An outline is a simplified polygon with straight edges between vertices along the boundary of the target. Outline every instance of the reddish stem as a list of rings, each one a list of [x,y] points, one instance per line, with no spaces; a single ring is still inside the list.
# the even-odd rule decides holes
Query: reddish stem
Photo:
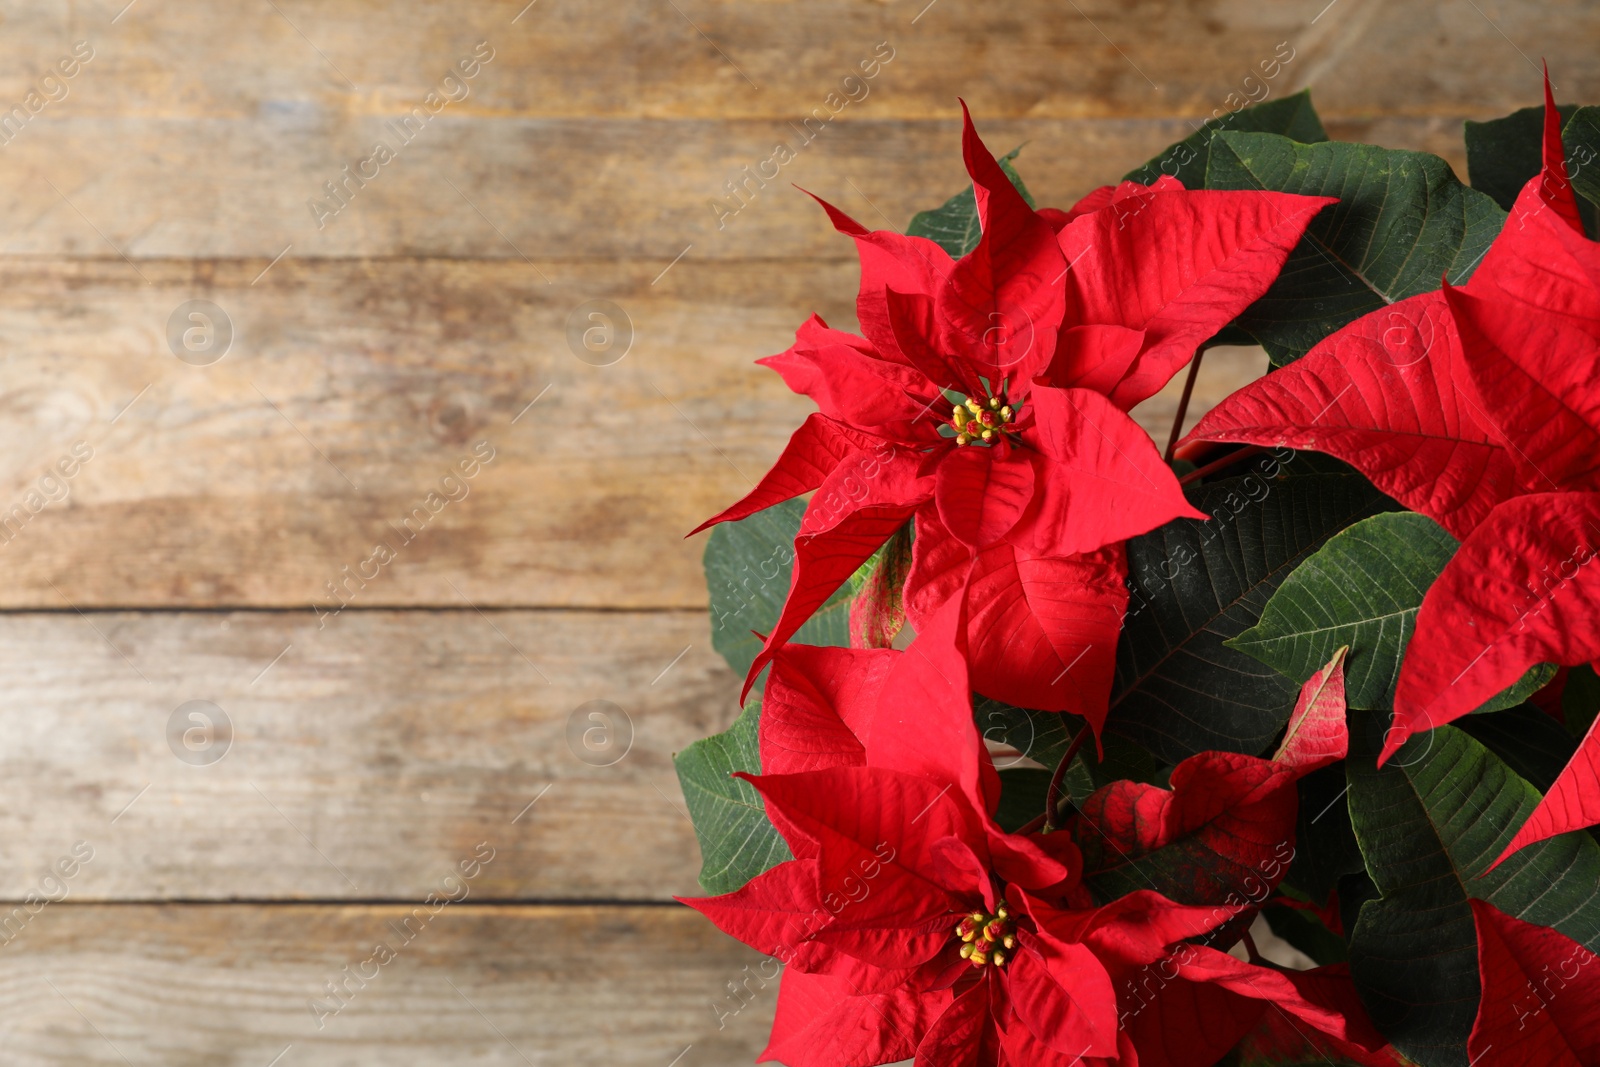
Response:
[[[1186,486],[1214,472],[1266,451],[1265,446],[1251,445],[1233,452],[1184,475],[1179,480],[1179,486]]]
[[[1180,397],[1173,425],[1164,455],[1164,461],[1170,464],[1173,459],[1176,447],[1181,437],[1188,405],[1195,385],[1200,365],[1205,349],[1201,347],[1192,358],[1182,393]]]
[[[1062,784],[1066,770],[1092,731],[1091,727],[1086,723],[1072,740],[1054,772],[1047,792],[1046,809],[1043,818],[1043,828],[1046,833],[1053,832],[1057,827],[1055,820],[1060,805]]]

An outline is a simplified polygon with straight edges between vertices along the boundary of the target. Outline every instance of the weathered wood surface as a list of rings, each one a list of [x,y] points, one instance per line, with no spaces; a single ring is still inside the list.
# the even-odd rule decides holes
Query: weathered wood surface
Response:
[[[257,118],[265,106],[300,109],[309,121],[408,110],[481,40],[496,53],[459,107],[461,113],[486,116],[736,118],[806,114],[884,40],[897,56],[854,109],[900,118],[953,117],[959,93],[984,112],[1011,117],[1058,118],[1207,115],[1286,43],[1295,56],[1279,77],[1322,89],[1330,114],[1436,114],[1465,106],[1509,110],[1526,103],[1532,60],[1545,57],[1574,98],[1598,95],[1590,45],[1600,30],[1600,13],[1581,0],[1461,5],[1414,0],[1258,5],[1216,0],[1161,2],[1025,0],[999,5],[960,0],[764,0],[694,0],[674,6],[643,0],[582,4],[552,0],[497,0],[466,9],[418,0],[325,3],[297,0],[223,8],[203,0],[141,1],[122,14],[128,0],[102,0],[67,6],[32,0],[8,5],[0,45],[0,99],[20,98],[80,38],[97,51],[59,108],[77,115]]]
[[[804,257],[842,258],[851,252],[798,184],[877,228],[902,228],[916,210],[940,203],[965,183],[955,120],[838,119],[806,143],[784,120],[482,119],[441,116],[358,188],[352,178],[338,214],[323,184],[340,178],[387,135],[378,117],[354,117],[343,129],[308,131],[298,120],[270,114],[257,120],[37,119],[0,152],[1,252],[8,255],[155,258],[255,257],[254,276],[275,257],[435,256],[513,259],[541,280],[570,278],[567,260],[612,259],[614,275],[653,278],[689,247],[685,261]],[[1018,166],[1045,203],[1066,203],[1138,166],[1192,129],[1180,119],[997,120],[978,114],[982,134],[1000,151],[1027,142]],[[1454,117],[1351,120],[1338,127],[1342,134],[1407,147],[1435,147],[1460,162],[1460,111]],[[781,141],[797,153],[789,165],[756,173]],[[327,210],[318,216],[307,206],[314,197]]]
[[[655,899],[697,892],[698,853],[670,756],[738,714],[735,678],[710,647],[709,623],[702,613],[477,611],[348,611],[319,625],[308,612],[0,614],[0,691],[6,694],[0,750],[0,900],[21,899],[79,839],[96,852],[70,884],[74,900],[223,899],[418,899],[480,841],[499,854],[474,887],[475,900]],[[195,699],[216,705],[231,721],[231,740],[177,709]],[[168,725],[175,717],[198,761],[188,764],[175,755]]]
[[[750,1064],[764,1044],[775,994],[771,965],[684,908],[475,906],[470,896],[421,922],[408,904],[362,906],[49,905],[0,952],[0,1037],[8,1067],[143,1067],[405,1067],[444,1064],[496,1067],[580,1063],[662,1067],[672,1064],[721,1067]],[[327,982],[348,982],[344,1006],[319,1018],[311,1005],[334,1006]],[[380,942],[396,955],[387,965],[367,965]],[[411,917],[410,943],[395,929]],[[373,975],[364,987],[346,974]]]

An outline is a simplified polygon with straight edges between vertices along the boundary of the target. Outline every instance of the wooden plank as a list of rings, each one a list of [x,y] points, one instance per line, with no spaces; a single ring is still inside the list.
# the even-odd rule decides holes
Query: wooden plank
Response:
[[[618,259],[649,281],[675,261],[847,256],[850,250],[796,184],[825,197],[874,227],[902,228],[916,211],[938,204],[965,185],[957,122],[844,118],[811,135],[784,120],[492,119],[444,116],[405,146],[375,116],[355,115],[320,124],[271,112],[251,119],[65,118],[30,126],[4,149],[8,165],[0,170],[0,215],[10,221],[0,241],[0,255],[156,258],[255,257],[251,278],[277,257],[424,256],[508,258],[543,280],[571,279],[573,259]],[[1135,167],[1191,131],[1182,119],[993,119],[980,115],[980,129],[997,151],[1027,143],[1018,167],[1044,203],[1065,204]],[[1401,148],[1432,135],[1458,160],[1461,111],[1451,117],[1382,119],[1386,142]],[[387,165],[368,167],[371,181],[344,177],[342,168],[368,158],[380,139],[399,150]],[[1360,137],[1372,120],[1356,119],[1340,130]],[[342,206],[325,192],[334,179],[344,180]],[[127,263],[130,279],[149,269]],[[780,143],[794,154],[783,166]]]
[[[1463,13],[1425,0],[1346,0],[1324,13],[1283,5],[1127,5],[1101,0],[1066,7],[1044,0],[995,5],[951,0],[861,4],[838,0],[698,0],[673,7],[645,0],[620,0],[601,6],[500,0],[466,11],[416,0],[321,3],[298,0],[220,10],[200,0],[139,5],[112,23],[126,0],[66,6],[35,0],[8,5],[0,49],[0,100],[21,102],[80,38],[95,47],[95,57],[41,116],[251,118],[272,110],[290,110],[312,124],[351,114],[393,114],[410,109],[482,40],[495,54],[453,109],[463,114],[527,117],[797,117],[820,105],[884,41],[896,56],[848,109],[883,118],[953,117],[958,92],[988,116],[1051,118],[1207,115],[1233,93],[1260,93],[1261,63],[1292,56],[1268,88],[1316,84],[1336,114],[1432,114],[1464,107],[1507,111],[1537,99],[1537,78],[1524,56],[1546,57],[1575,100],[1600,96],[1592,52],[1600,14],[1578,0],[1540,0]],[[1449,61],[1416,63],[1417,43]]]
[[[81,840],[94,853],[69,882],[71,900],[230,899],[418,899],[459,859],[484,842],[497,856],[474,885],[475,900],[664,899],[697,892],[698,852],[670,756],[737,716],[737,681],[709,645],[709,620],[701,613],[463,611],[344,613],[319,630],[310,615],[283,613],[136,613],[0,615],[0,690],[9,696],[0,718],[0,840],[6,841],[0,899],[22,899]]]
[[[687,909],[652,907],[556,908],[475,906],[469,897],[421,923],[407,906],[49,906],[0,955],[0,1029],[9,1066],[161,1064],[165,1067],[346,1067],[465,1064],[481,1067],[526,1067],[531,1063],[594,1063],[664,1067],[675,1061],[696,1067],[744,1067],[764,1046],[777,991],[768,964]],[[342,1008],[326,991],[326,982],[349,982]],[[380,942],[394,955],[387,964],[368,963]],[[396,930],[410,917],[411,942]],[[741,1001],[728,992],[729,982],[741,985]],[[377,975],[361,984],[349,974]]]

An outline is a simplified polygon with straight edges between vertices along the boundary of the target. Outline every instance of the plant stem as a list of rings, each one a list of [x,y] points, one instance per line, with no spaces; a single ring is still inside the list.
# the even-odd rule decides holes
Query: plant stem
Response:
[[[1266,451],[1265,446],[1251,445],[1233,452],[1184,475],[1178,480],[1180,486],[1186,486],[1214,472]]]
[[[1086,722],[1070,743],[1065,753],[1055,769],[1047,792],[1046,807],[1043,820],[1043,831],[1049,833],[1057,829],[1056,818],[1060,804],[1062,784],[1066,770],[1092,731]]]
[[[1171,464],[1177,444],[1180,439],[1188,405],[1195,385],[1201,362],[1205,350],[1203,347],[1197,350],[1190,363],[1184,387],[1180,397],[1173,425],[1164,455],[1164,461]]]
[[[1250,932],[1246,930],[1241,937],[1245,945],[1249,956],[1249,961],[1253,964],[1259,965],[1265,962]]]

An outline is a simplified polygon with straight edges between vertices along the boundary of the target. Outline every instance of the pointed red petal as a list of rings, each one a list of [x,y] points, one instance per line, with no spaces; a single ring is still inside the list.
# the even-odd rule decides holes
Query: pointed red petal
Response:
[[[887,459],[866,453],[836,467],[810,501],[797,536],[790,589],[777,622],[752,665],[741,696],[742,700],[776,649],[786,643],[813,613],[931,496],[932,485],[918,474],[918,455],[901,449],[892,451]]]
[[[1527,845],[1567,832],[1600,825],[1600,728],[1600,716],[1591,724],[1574,755],[1490,870]]]
[[[1103,396],[1087,389],[1036,388],[1030,399],[1034,422],[1032,438],[1040,452],[1034,507],[1009,538],[1039,555],[1066,556],[1088,552],[1148,531],[1177,517],[1208,518],[1188,503],[1170,468],[1164,463],[1146,431]]]
[[[1600,1058],[1600,957],[1559,932],[1506,915],[1485,901],[1470,900],[1478,937],[1482,994],[1478,1014],[1468,1041],[1468,1054],[1479,1067],[1519,1067],[1536,1064],[1552,1067],[1592,1067]]]
[[[1468,537],[1429,590],[1418,614],[1416,631],[1407,647],[1397,685],[1394,720],[1381,757],[1386,760],[1410,735],[1446,723],[1469,712],[1517,680],[1534,664],[1548,662],[1572,665],[1600,657],[1600,568],[1592,565],[1600,547],[1600,493],[1551,493],[1522,496],[1501,505]]]
[[[1538,181],[1541,199],[1579,235],[1584,232],[1574,190],[1567,169],[1562,134],[1561,118],[1553,97],[1546,65],[1544,72],[1544,92],[1545,104],[1542,149],[1542,168]]]
[[[1347,646],[1338,650],[1331,661],[1312,675],[1302,687],[1298,701],[1287,726],[1285,736],[1273,758],[1274,762],[1287,767],[1298,777],[1347,757],[1349,738],[1346,719],[1347,710],[1343,666]]]
[[[1154,394],[1191,358],[1195,350],[1267,290],[1313,216],[1334,199],[1265,192],[1186,191],[1172,183],[1148,189],[1138,186],[1122,190],[1109,207],[1069,223],[1058,236],[1067,263],[1067,323],[1114,324],[1146,332],[1146,348],[1109,395],[1123,410]]]
[[[907,991],[859,996],[847,980],[829,976],[806,974],[790,968],[782,977],[770,1041],[758,1061],[778,1060],[789,1067],[837,1067],[841,1063],[882,1064],[912,1057],[921,1038],[956,998],[948,989],[918,995]]]
[[[992,1018],[990,988],[988,981],[980,980],[965,990],[929,1028],[917,1047],[915,1067],[988,1067],[999,1062],[994,1050],[999,1038]],[[866,1061],[841,1061],[840,1064]]]
[[[822,414],[844,423],[902,441],[927,436],[925,402],[933,396],[923,376],[912,367],[880,357],[866,341],[854,335],[830,328],[815,314],[797,330],[795,344],[782,353],[756,361],[778,372],[790,390],[813,399]],[[926,393],[923,402],[911,399],[918,393]]]
[[[953,261],[939,245],[924,238],[908,236],[891,231],[870,231],[850,217],[819,198],[813,197],[822,206],[837,229],[855,239],[861,263],[861,281],[857,304],[857,314],[863,335],[871,342],[878,353],[888,359],[902,358],[888,319],[884,295],[886,288],[907,294],[934,296],[952,269]]]
[[[699,525],[687,536],[691,536],[719,523],[738,520],[818,488],[841,463],[864,447],[875,445],[873,439],[838,423],[818,413],[812,413],[795,431],[778,460],[752,491],[735,504]]]
[[[1446,286],[1444,294],[1454,317],[1465,355],[1465,363],[1490,418],[1506,439],[1524,484],[1540,491],[1600,487],[1600,395],[1589,369],[1594,361],[1596,338],[1551,316],[1541,315],[1511,301],[1473,296],[1469,291]]]
[[[1097,553],[1059,558],[1037,557],[1002,542],[984,550],[972,564],[966,594],[969,606],[969,665],[975,690],[987,696],[1026,708],[1071,712],[1085,717],[1098,735],[1106,717],[1115,663],[1116,644],[1127,603],[1126,558],[1120,544]]]
[[[1053,907],[1025,893],[1021,895],[1029,913],[1045,934],[1062,941],[1080,941],[1088,945],[1101,960],[1121,968],[1149,966],[1167,957],[1176,943],[1212,932],[1245,909],[1246,905],[1178,905],[1152,890],[1136,890],[1095,909],[1064,910]]]
[[[998,540],[1012,529],[1032,501],[1035,487],[1035,467],[1027,454],[1001,440],[992,447],[977,445],[957,448],[942,459],[936,470],[935,500],[942,525],[962,541],[975,548],[981,548]]]
[[[1109,395],[1126,376],[1145,346],[1146,336],[1144,331],[1116,325],[1078,325],[1062,331],[1056,356],[1045,378],[1057,387],[1087,389]]]
[[[968,395],[983,395],[976,372],[961,359],[946,355],[941,342],[935,302],[932,298],[918,294],[903,294],[891,288],[884,292],[885,312],[899,350],[906,360],[931,383],[941,389],[953,389]]]
[[[1110,976],[1093,951],[1083,944],[1058,941],[1046,936],[1024,936],[1007,965],[1008,994],[1013,1012],[1038,1041],[1066,1055],[1114,1057],[1117,1050],[1117,1003]]]
[[[1316,1031],[1373,1051],[1386,1043],[1372,1025],[1345,966],[1324,967],[1302,972],[1255,966],[1218,950],[1197,946],[1185,946],[1174,955],[1179,962],[1179,977],[1193,983],[1206,983],[1246,998],[1270,1003]]]
[[[1435,292],[1413,297],[1357,320],[1320,343],[1307,355],[1236,392],[1202,418],[1187,440],[1226,441],[1320,451],[1354,465],[1384,492],[1463,538],[1499,503],[1518,491],[1515,463],[1496,428],[1472,392],[1443,294]]]
[[[818,870],[814,859],[787,861],[765,871],[734,892],[710,898],[674,898],[700,912],[726,934],[761,952],[790,961],[820,925],[812,913],[819,907]]]
[[[993,386],[1006,377],[1012,379],[1011,400],[1023,399],[1034,376],[1046,366],[1053,352],[1064,308],[1064,295],[1059,279],[1067,266],[1052,230],[1027,204],[980,141],[964,105],[963,152],[972,180],[983,235],[972,252],[955,263],[936,300],[945,349],[960,356],[973,374],[987,377]]]
[[[890,650],[858,650],[790,644],[774,655],[762,705],[759,733],[762,770],[768,774],[789,774],[838,766],[865,765],[866,758],[863,744],[884,683],[898,655]]]

